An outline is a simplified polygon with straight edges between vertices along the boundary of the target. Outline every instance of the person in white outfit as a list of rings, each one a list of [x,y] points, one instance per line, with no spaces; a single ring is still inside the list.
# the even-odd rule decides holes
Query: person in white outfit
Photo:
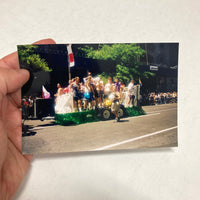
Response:
[[[128,104],[129,106],[133,106],[134,105],[135,93],[135,89],[134,80],[132,79],[128,86],[128,91],[129,99]]]

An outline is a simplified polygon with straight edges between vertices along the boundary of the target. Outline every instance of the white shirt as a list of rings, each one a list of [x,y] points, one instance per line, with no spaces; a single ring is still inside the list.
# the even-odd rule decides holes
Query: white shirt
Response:
[[[108,83],[105,85],[105,87],[104,91],[107,92],[111,92],[111,88],[112,84]]]
[[[128,87],[128,91],[130,95],[135,95],[135,87],[133,83],[129,83]]]

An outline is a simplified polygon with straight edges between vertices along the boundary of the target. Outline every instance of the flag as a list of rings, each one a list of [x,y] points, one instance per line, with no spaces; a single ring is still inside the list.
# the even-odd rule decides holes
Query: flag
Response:
[[[72,67],[75,65],[73,53],[72,51],[71,44],[68,44],[67,47],[68,54],[69,62],[69,66]]]
[[[142,86],[142,83],[140,77],[139,80],[139,85]]]
[[[50,98],[50,94],[43,85],[42,87],[42,96],[45,100],[46,99]]]

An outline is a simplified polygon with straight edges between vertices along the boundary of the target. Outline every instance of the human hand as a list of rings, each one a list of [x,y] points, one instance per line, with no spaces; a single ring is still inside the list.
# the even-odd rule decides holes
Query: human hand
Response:
[[[0,60],[0,199],[3,200],[11,199],[17,190],[22,180],[30,166],[30,162],[32,158],[32,155],[22,155],[22,129],[21,110],[20,112],[21,104],[21,87],[28,81],[29,77],[28,71],[23,69],[19,69],[19,65],[17,51],[5,57]],[[33,44],[55,44],[54,40],[48,39],[42,40]]]

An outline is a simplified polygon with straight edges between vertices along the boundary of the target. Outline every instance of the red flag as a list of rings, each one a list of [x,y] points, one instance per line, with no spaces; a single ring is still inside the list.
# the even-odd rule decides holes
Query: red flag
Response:
[[[71,46],[71,44],[70,44],[68,45],[67,46],[68,55],[69,59],[69,63],[70,67],[73,67],[75,65],[74,58]]]

